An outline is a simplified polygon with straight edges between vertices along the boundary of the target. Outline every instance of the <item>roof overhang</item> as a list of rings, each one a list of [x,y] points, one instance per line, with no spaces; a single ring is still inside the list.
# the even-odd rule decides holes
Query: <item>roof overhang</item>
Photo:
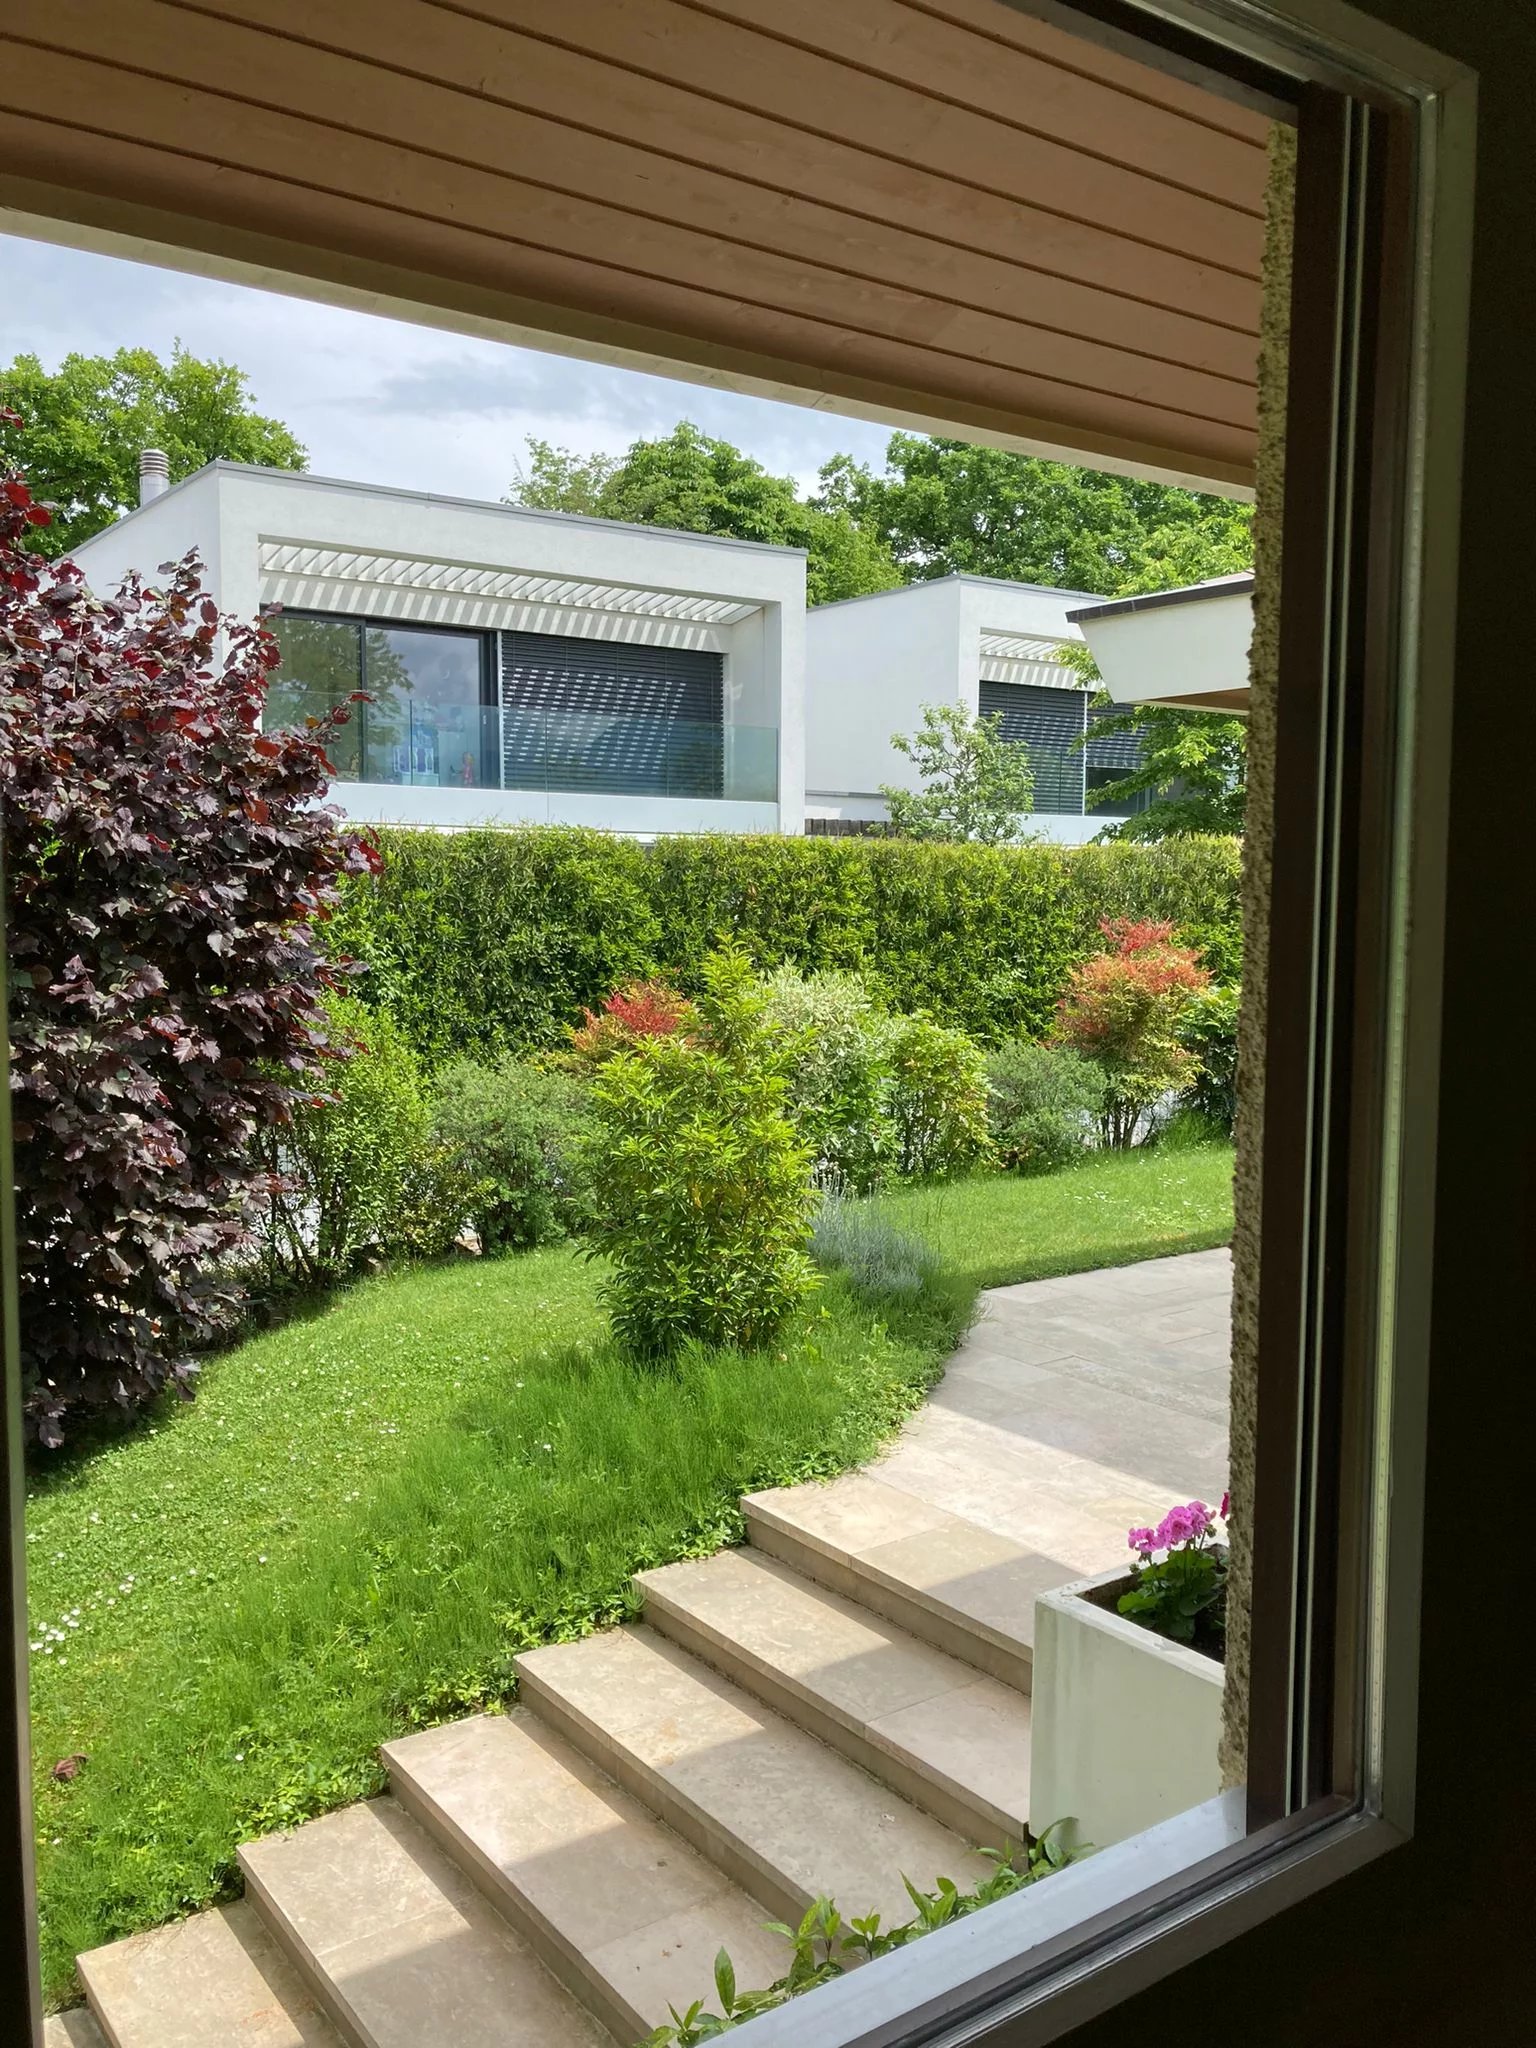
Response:
[[[1139,596],[1077,609],[1067,615],[1086,640],[1110,697],[1119,705],[1160,705],[1246,717],[1249,703],[1248,663],[1253,627],[1253,580],[1252,574],[1218,579],[1181,589]]]

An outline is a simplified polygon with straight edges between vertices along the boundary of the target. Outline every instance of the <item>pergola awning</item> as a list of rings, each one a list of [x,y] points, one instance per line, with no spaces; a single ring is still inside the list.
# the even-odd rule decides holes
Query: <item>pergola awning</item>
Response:
[[[1067,615],[1086,640],[1111,698],[1118,704],[1156,704],[1246,717],[1249,697],[1249,651],[1253,628],[1253,575],[1246,574],[1214,579],[1184,588],[1121,599],[1075,610]]]

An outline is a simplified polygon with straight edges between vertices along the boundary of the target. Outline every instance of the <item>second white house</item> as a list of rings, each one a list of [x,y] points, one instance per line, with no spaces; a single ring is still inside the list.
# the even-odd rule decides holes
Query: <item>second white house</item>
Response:
[[[918,788],[914,765],[892,745],[893,736],[914,734],[928,705],[958,705],[970,715],[998,715],[1003,739],[1026,744],[1034,777],[1032,830],[1049,839],[1077,844],[1144,803],[1096,805],[1093,793],[1126,775],[1142,758],[1136,733],[1092,735],[1096,693],[1057,657],[1060,647],[1084,638],[1069,614],[1100,601],[1086,593],[960,573],[817,607],[808,614],[806,662],[806,820],[811,832],[858,832],[887,816],[881,787]]]
[[[242,618],[266,612],[283,654],[269,695],[268,722],[279,726],[366,692],[335,747],[333,797],[353,819],[454,827],[483,822],[584,824],[633,833],[803,830],[805,559],[800,551],[216,461],[168,488],[161,456],[145,451],[140,506],[76,550],[92,588],[109,593],[130,569],[153,581],[160,566],[197,548],[219,608]]]

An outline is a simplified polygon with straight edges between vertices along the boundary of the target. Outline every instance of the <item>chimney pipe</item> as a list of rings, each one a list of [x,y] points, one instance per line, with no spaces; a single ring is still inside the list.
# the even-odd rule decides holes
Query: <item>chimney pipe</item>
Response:
[[[139,504],[146,505],[166,491],[169,486],[168,458],[164,452],[157,449],[145,448],[139,454]]]

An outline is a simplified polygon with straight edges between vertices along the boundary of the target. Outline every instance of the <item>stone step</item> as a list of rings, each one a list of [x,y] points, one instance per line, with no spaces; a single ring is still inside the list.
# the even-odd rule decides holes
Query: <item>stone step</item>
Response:
[[[383,1752],[395,1797],[469,1873],[553,1971],[625,2045],[637,2041],[710,1989],[715,1955],[723,1945],[729,1952],[742,1988],[769,1985],[789,1967],[790,1950],[783,1938],[766,1930],[766,1911],[549,1726],[521,1707],[508,1716],[473,1718],[393,1742]]]
[[[43,2048],[107,2048],[105,2038],[87,2008],[81,2007],[46,2018],[43,2030]]]
[[[1028,1697],[755,1551],[734,1550],[640,1574],[648,1622],[969,1840],[993,1846],[1021,1840],[1027,1827],[1030,1709]]]
[[[340,2048],[340,2037],[321,2011],[316,1999],[249,1903],[242,1900],[83,1954],[77,1965],[89,2002],[110,2048],[262,2048]],[[88,2032],[63,2037],[75,2048],[88,2048],[94,2037]]]
[[[517,1660],[523,1701],[534,1713],[587,1753],[749,1894],[781,1919],[796,1921],[816,1896],[835,1896],[846,1918],[877,1909],[887,1925],[912,1917],[901,1875],[930,1891],[942,1875],[969,1889],[992,1867],[959,1836],[899,1799],[860,1769],[642,1624],[531,1652]]]
[[[438,2041],[459,2048],[612,2048],[612,2040],[545,1968],[468,1879],[395,1802],[378,1798],[312,1821],[290,1834],[268,1837],[243,1846],[238,1855],[250,1897],[300,1968],[350,2048],[419,2048]]]
[[[1073,1567],[862,1473],[851,1473],[825,1484],[804,1484],[747,1495],[742,1502],[750,1544],[831,1590],[895,1622],[907,1632],[1023,1692],[1031,1690],[1035,1596],[1072,1580]]]

